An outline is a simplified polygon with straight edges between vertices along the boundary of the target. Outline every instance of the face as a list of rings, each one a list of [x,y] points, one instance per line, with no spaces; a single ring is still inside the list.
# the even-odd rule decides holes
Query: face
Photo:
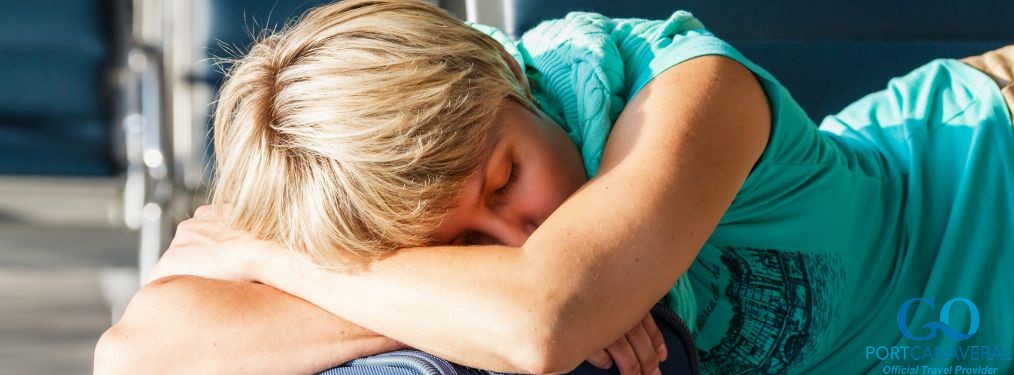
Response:
[[[446,220],[434,233],[433,240],[439,244],[462,245],[481,245],[496,244],[519,247],[543,221],[587,180],[581,159],[577,149],[560,127],[543,115],[537,114],[512,101],[507,101],[501,107],[492,126],[490,136],[485,145],[485,151],[477,169],[465,183]]]

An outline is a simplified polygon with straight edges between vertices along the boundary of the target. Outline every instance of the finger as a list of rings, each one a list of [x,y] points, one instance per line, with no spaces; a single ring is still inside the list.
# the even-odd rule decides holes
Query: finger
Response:
[[[205,221],[217,221],[224,218],[230,207],[227,205],[218,205],[210,204],[199,206],[194,213],[194,218]]]
[[[605,349],[597,351],[587,358],[589,359],[585,360],[597,368],[604,369],[608,369],[612,367],[613,363],[609,354]]]
[[[667,347],[666,349],[664,338],[657,325],[652,315],[649,313],[642,321],[642,325],[644,328],[657,352],[660,362],[664,362],[667,358]]]
[[[641,367],[633,348],[625,335],[605,349],[610,355],[613,361],[621,375],[640,375],[641,371]]]
[[[177,224],[177,229],[186,228],[192,226],[197,222],[195,218],[189,218],[191,219],[186,219],[182,221]]]
[[[193,218],[184,220],[177,224],[175,232],[167,252],[175,248],[188,245],[199,239],[205,231],[205,227],[210,223],[196,218]]]
[[[193,218],[197,219],[205,217],[210,215],[214,209],[212,205],[202,205],[197,208],[194,212]]]
[[[641,368],[645,374],[653,374],[659,366],[659,358],[656,349],[642,324],[639,323],[632,329],[626,335],[638,359]]]

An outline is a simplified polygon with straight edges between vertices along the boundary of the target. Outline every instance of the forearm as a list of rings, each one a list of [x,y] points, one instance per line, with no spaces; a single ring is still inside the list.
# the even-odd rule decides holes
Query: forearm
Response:
[[[149,284],[134,297],[121,321],[104,334],[96,349],[95,373],[146,372],[154,371],[227,373],[240,370],[261,373],[312,373],[364,356],[404,348],[403,344],[365,329],[302,300],[265,285],[184,276]]]
[[[262,267],[257,279],[311,302],[335,314],[339,314],[374,331],[393,333],[398,340],[419,349],[463,365],[504,372],[539,372],[527,360],[531,343],[546,334],[547,326],[527,319],[531,316],[528,301],[539,292],[539,287],[528,283],[514,273],[505,273],[495,269],[483,269],[482,262],[468,256],[428,257],[420,253],[417,260],[412,252],[425,249],[406,249],[373,266],[373,271],[391,275],[377,267],[397,269],[398,278],[374,278],[364,273],[356,276],[321,271],[301,257],[279,253],[278,257],[265,260],[267,267]],[[496,247],[503,263],[497,265],[524,271],[523,259],[518,248]],[[434,262],[441,258],[446,264],[469,265],[470,272],[449,277],[436,272],[437,267],[425,267],[426,262]],[[468,280],[468,286],[451,284],[463,279]],[[335,293],[336,288],[328,287],[338,285],[347,293]],[[464,248],[453,248],[448,251],[456,252]],[[502,298],[511,294],[515,298]]]
[[[499,246],[429,247],[402,249],[371,265],[370,270],[353,274],[333,273],[315,268],[306,258],[285,249],[266,250],[271,253],[252,268],[266,270],[254,279],[286,291],[374,331],[420,349],[469,366],[505,372],[551,372],[572,370],[586,357],[624,334],[661,298],[692,261],[697,239],[637,246],[636,237],[689,238],[705,230],[690,225],[673,227],[642,218],[656,202],[645,200],[603,207],[590,201],[602,191],[617,190],[637,177],[631,174],[612,174],[599,177],[569,200],[533,234],[522,248]],[[608,223],[590,222],[581,218],[609,216],[621,217],[634,224],[629,231],[610,230]],[[542,235],[543,229],[569,234],[562,237]]]
[[[689,60],[663,73],[638,94],[616,122],[603,155],[599,174],[560,206],[526,241],[522,249],[495,246],[404,249],[374,264],[372,270],[354,275],[330,274],[302,265],[303,272],[277,271],[264,281],[392,338],[466,364],[496,370],[518,370],[510,365],[529,370],[567,370],[593,351],[604,346],[639,320],[687,269],[731,203],[767,143],[770,118],[764,93],[753,75],[739,63],[723,57],[707,56]],[[334,285],[352,293],[338,296],[320,285]],[[404,320],[412,315],[431,324],[419,325]],[[520,347],[521,353],[510,352],[511,347]]]
[[[506,372],[543,372],[570,371],[595,350],[601,349],[626,332],[657,302],[691,263],[697,240],[677,242],[671,239],[692,237],[691,231],[706,232],[699,226],[673,227],[643,219],[656,202],[647,200],[603,207],[593,202],[601,193],[620,189],[638,176],[627,172],[601,176],[572,197],[531,236],[523,248],[496,246],[433,247],[402,249],[371,265],[371,270],[353,274],[333,273],[317,269],[303,257],[279,248],[253,268],[267,271],[254,278],[293,294],[379,333],[450,360],[473,367]],[[602,227],[610,224],[581,220],[588,217],[604,217],[610,215],[639,224],[624,232]],[[671,237],[670,242],[637,247],[637,237]],[[555,234],[569,233],[564,237],[542,235],[544,228]]]

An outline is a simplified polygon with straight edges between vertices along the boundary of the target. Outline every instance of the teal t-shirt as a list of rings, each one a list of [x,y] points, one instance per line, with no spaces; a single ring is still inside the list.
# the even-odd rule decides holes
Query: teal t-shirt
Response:
[[[737,60],[754,73],[769,100],[772,127],[768,144],[729,208],[691,266],[663,300],[686,321],[695,338],[704,373],[886,373],[885,366],[914,367],[923,373],[948,366],[993,368],[996,374],[1013,372],[1010,355],[1014,342],[1014,137],[1010,116],[997,85],[984,74],[955,60],[938,58],[889,83],[885,90],[868,95],[817,125],[773,76],[713,34],[688,12],[678,11],[666,20],[612,19],[593,13],[573,12],[563,19],[544,22],[515,42],[493,28],[474,25],[498,39],[524,68],[542,109],[561,125],[580,150],[589,176],[595,175],[611,126],[630,99],[654,77],[678,63],[703,55],[722,55]]]

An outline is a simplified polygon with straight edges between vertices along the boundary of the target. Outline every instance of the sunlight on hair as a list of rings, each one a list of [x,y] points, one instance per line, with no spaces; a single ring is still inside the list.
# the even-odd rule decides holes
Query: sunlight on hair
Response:
[[[259,38],[247,55],[235,61],[220,92],[214,122],[216,161],[213,202],[233,205],[232,224],[306,254],[320,266],[336,270],[360,268],[398,248],[427,245],[432,230],[438,226],[451,201],[478,164],[490,123],[503,100],[514,100],[529,106],[527,96],[503,59],[500,45],[488,36],[468,26],[434,5],[419,1],[349,0],[309,10],[299,21]]]

